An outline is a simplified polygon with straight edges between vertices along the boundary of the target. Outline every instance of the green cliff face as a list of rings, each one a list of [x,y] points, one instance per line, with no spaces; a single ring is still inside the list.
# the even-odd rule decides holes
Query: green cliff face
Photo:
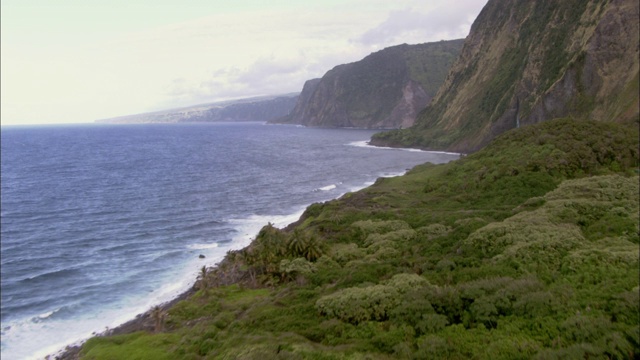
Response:
[[[415,45],[401,45],[388,48],[372,54],[357,62],[338,66],[326,73],[321,79],[309,81],[305,86],[295,108],[289,115],[274,122],[301,124],[308,126],[374,128],[390,128],[407,127],[413,125],[416,114],[428,104],[444,80],[451,65],[459,53],[464,40],[453,40]]]
[[[601,0],[536,1],[524,2],[514,0],[498,1],[490,0],[474,23],[460,55],[430,106],[420,113],[412,130],[385,133],[374,136],[373,143],[380,144],[471,152],[479,149],[497,135],[509,129],[565,116],[603,121],[632,122],[638,120],[638,2],[634,0],[607,1]]]

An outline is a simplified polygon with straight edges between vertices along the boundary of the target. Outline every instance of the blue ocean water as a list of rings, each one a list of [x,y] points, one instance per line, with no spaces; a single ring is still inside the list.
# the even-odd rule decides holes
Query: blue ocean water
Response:
[[[259,123],[92,125],[25,127],[3,127],[1,133],[1,355],[3,359],[42,358],[107,327],[114,327],[159,303],[170,300],[192,285],[199,268],[216,264],[228,250],[245,247],[267,221],[282,227],[296,220],[308,204],[328,200],[370,184],[378,177],[399,175],[414,165],[428,161],[438,163],[455,159],[458,155],[453,154],[374,148],[365,145],[374,131],[325,129],[267,125]]]

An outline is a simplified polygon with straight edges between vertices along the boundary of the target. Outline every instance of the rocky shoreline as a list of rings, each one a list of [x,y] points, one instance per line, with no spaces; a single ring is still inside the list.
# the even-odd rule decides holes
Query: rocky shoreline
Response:
[[[153,308],[143,313],[139,314],[134,318],[112,329],[108,329],[101,333],[93,336],[107,336],[127,334],[139,331],[154,331]],[[66,360],[78,360],[80,357],[80,352],[82,347],[82,343],[77,345],[70,345],[68,346],[58,354],[46,356],[46,359]],[[167,311],[177,303],[188,298],[196,292],[195,286],[179,295],[175,298],[162,304],[158,305],[159,309],[163,312]]]
[[[108,336],[128,334],[140,331],[146,331],[151,332],[155,331],[156,323],[154,319],[154,311],[159,310],[162,314],[166,314],[174,306],[181,301],[187,299],[196,293],[203,280],[208,287],[214,287],[240,283],[250,287],[257,285],[250,281],[247,272],[241,270],[238,263],[238,259],[235,255],[242,251],[246,251],[251,248],[250,244],[242,249],[228,252],[226,256],[218,263],[211,267],[206,267],[205,276],[204,281],[201,276],[195,281],[193,286],[173,299],[158,305],[138,315],[133,319],[126,322],[112,329],[108,329],[98,334],[94,334],[92,337]],[[84,343],[88,338],[80,343],[68,346],[55,355],[49,355],[44,359],[51,360],[76,360],[80,359],[80,352]]]

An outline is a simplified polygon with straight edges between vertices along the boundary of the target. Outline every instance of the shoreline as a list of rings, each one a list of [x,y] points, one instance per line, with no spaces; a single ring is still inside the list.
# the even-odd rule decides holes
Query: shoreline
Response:
[[[138,314],[133,318],[112,328],[108,328],[101,332],[96,332],[84,339],[79,340],[64,347],[53,353],[46,355],[45,359],[51,360],[55,359],[62,360],[75,360],[79,359],[80,352],[83,345],[90,339],[96,337],[127,334],[139,331],[154,331],[154,323],[151,313],[156,306],[165,313],[179,302],[188,298],[197,292],[197,280],[191,279],[192,285],[186,290],[169,300],[153,306],[147,310]],[[238,239],[242,245],[236,249],[231,249],[228,251],[237,251],[249,247],[262,227],[267,225],[267,223],[272,223],[280,229],[287,230],[299,224],[305,211],[312,203],[299,207],[302,209],[287,215],[271,215],[281,221],[270,221],[262,222],[253,234],[249,233],[244,234],[240,232]],[[338,199],[348,193],[360,191],[373,185],[375,180],[372,182],[365,182],[361,185],[348,191],[320,202],[325,202]],[[219,261],[209,266],[205,265],[211,274],[215,274],[217,269],[224,265],[227,260],[225,253]],[[406,169],[402,171],[389,176],[379,175],[376,179],[387,177],[403,176],[410,169]],[[384,150],[396,150],[398,149],[375,146],[366,144],[364,147],[369,147]],[[426,152],[435,152],[426,150],[414,149],[410,149],[413,151]],[[451,155],[462,155],[457,153],[445,153]],[[219,280],[223,283],[226,282],[223,278]],[[217,273],[214,277],[218,277]]]
[[[97,332],[87,338],[68,345],[54,353],[46,355],[44,359],[51,360],[78,360],[83,345],[90,339],[96,337],[128,334],[139,331],[153,331],[154,327],[154,322],[151,315],[154,306],[143,312],[138,314],[133,318],[113,328],[108,328],[101,332]],[[307,204],[300,210],[288,215],[275,215],[272,217],[279,217],[282,222],[273,224],[282,229],[287,229],[298,224],[302,218],[304,212],[311,204]],[[174,298],[157,305],[161,311],[166,312],[179,302],[188,298],[197,292],[196,285],[196,280],[191,287],[178,295]],[[239,235],[242,239],[243,246],[237,249],[228,251],[237,251],[249,247],[260,229],[253,234],[243,234]],[[223,266],[227,260],[226,255],[218,262],[210,266],[206,266],[210,274],[215,274],[216,270]],[[365,182],[364,185],[351,191],[358,191],[369,187],[374,184]],[[343,193],[324,201],[331,201],[340,198],[347,193]],[[395,176],[401,176],[407,172],[405,171]],[[268,224],[264,222],[261,227]],[[225,279],[220,279],[222,283]],[[217,274],[213,277],[218,277]]]
[[[155,307],[159,307],[161,311],[165,313],[179,302],[188,298],[197,292],[197,279],[190,278],[189,283],[193,283],[186,290],[180,293],[175,297],[163,302],[152,306],[147,310],[136,315],[132,318],[112,328],[108,328],[103,331],[94,333],[88,337],[67,345],[65,347],[45,356],[44,359],[51,360],[75,360],[79,359],[80,352],[83,345],[91,338],[97,337],[128,334],[139,331],[153,331],[155,325],[152,316],[152,312]],[[274,215],[270,216],[275,225],[283,229],[298,222],[304,212],[311,204],[307,204],[295,212],[287,215]],[[250,246],[261,228],[266,225],[269,221],[265,222],[261,222],[255,233],[243,233],[240,231],[237,239],[241,245],[238,249],[231,249],[228,251],[238,251]],[[211,265],[204,265],[208,270],[208,274],[215,274],[217,269],[224,265],[226,261],[226,254],[217,262],[215,262]],[[330,201],[337,198],[345,194],[340,194],[338,197],[329,199],[324,201]],[[219,281],[225,282],[223,278]]]
[[[47,355],[44,359],[69,360],[75,360],[79,359],[80,352],[82,347],[86,341],[94,337],[109,336],[116,335],[127,334],[139,331],[154,330],[154,323],[152,317],[152,308],[117,326],[115,328],[109,329],[73,344],[68,345],[56,353]],[[197,292],[194,285],[173,299],[157,305],[161,311],[166,312],[176,304],[181,301],[186,299]]]

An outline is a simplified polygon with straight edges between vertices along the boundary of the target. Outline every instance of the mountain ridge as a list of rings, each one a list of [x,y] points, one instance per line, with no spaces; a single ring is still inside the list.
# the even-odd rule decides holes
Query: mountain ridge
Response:
[[[405,146],[466,152],[476,151],[497,135],[509,129],[565,116],[606,121],[634,122],[638,117],[638,3],[631,0],[617,0],[567,1],[563,2],[541,1],[519,4],[511,0],[507,2],[489,1],[474,23],[460,55],[431,104],[419,114],[413,129],[375,135],[371,143],[380,145]]]
[[[411,126],[417,113],[425,107],[433,97],[462,46],[463,39],[411,45],[405,44],[389,47],[371,54],[359,61],[347,64],[341,64],[328,71],[322,78],[311,80],[304,85],[301,96],[291,114],[271,122],[282,123],[301,124],[307,126],[356,128],[402,128]]]
[[[125,124],[130,123],[168,123],[185,122],[258,121],[266,121],[283,116],[291,111],[297,100],[299,93],[255,97],[209,103],[139,114],[128,115],[111,118],[96,120],[97,123]]]

